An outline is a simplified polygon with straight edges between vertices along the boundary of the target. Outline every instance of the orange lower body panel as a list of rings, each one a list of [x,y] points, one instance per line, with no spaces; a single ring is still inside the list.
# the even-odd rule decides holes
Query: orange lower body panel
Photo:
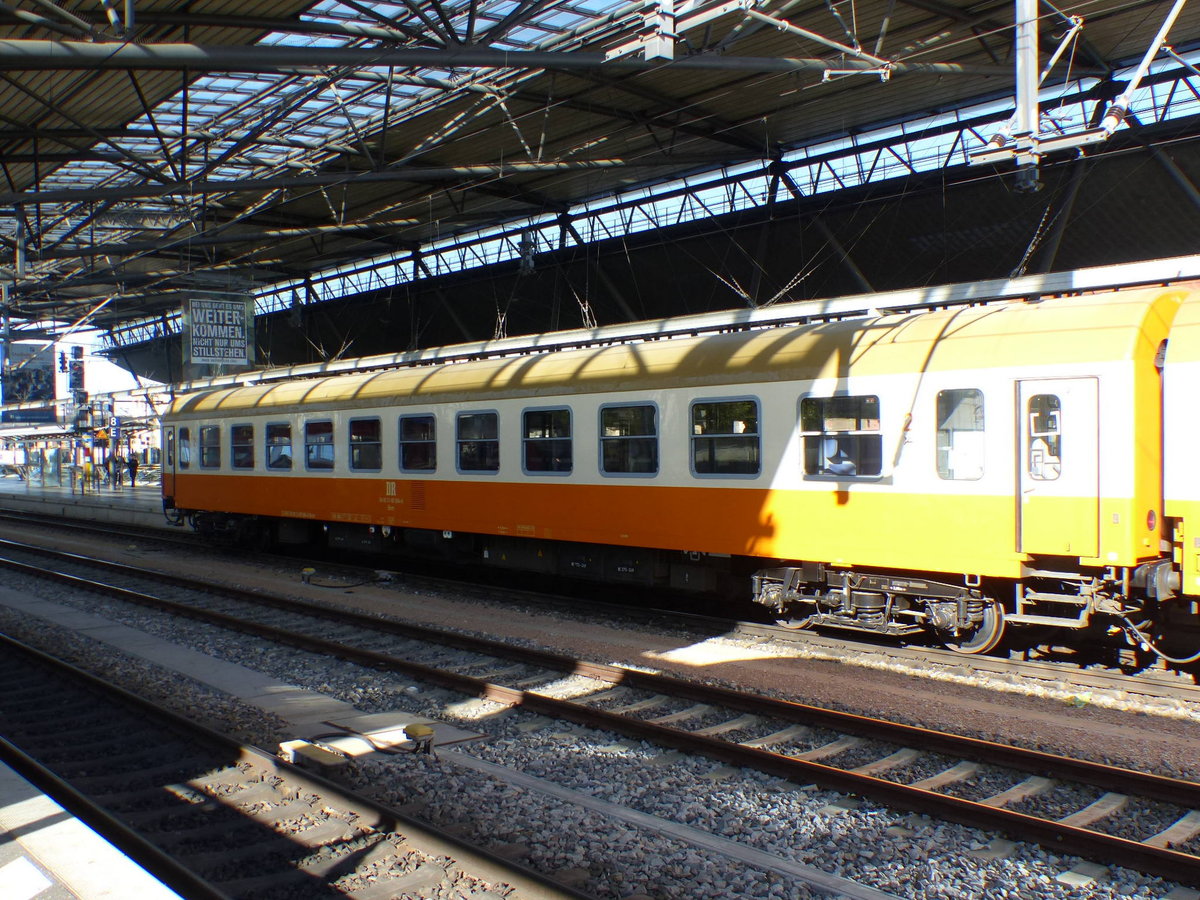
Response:
[[[252,515],[532,537],[546,539],[746,554],[754,542],[754,535],[747,533],[746,523],[760,519],[765,492],[749,490],[722,491],[674,489],[663,487],[455,481],[407,481],[322,478],[290,478],[208,475],[176,475],[174,501],[178,508],[221,511]],[[707,515],[697,522],[697,501],[720,507],[720,515]]]
[[[178,508],[343,523],[352,523],[723,554],[1010,577],[1019,571],[1021,557],[1015,550],[1015,522],[1012,500],[1002,497],[944,497],[934,504],[925,496],[875,492],[785,491],[729,486],[718,482],[686,487],[618,483],[583,485],[548,479],[543,482],[457,481],[206,475],[176,475],[174,500]]]

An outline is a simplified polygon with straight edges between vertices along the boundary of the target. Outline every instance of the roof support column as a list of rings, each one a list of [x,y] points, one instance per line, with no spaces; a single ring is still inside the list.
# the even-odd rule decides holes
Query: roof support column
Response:
[[[1039,65],[1038,52],[1038,0],[1016,0],[1016,105],[1014,135],[1018,148],[1031,146],[1033,137],[1037,134],[1039,114],[1038,107]],[[1030,153],[1017,152],[1018,167],[1017,189],[1035,190],[1037,182],[1037,156]]]
[[[15,271],[17,280],[24,280],[26,273],[26,241],[25,218],[19,207],[15,219],[16,230],[15,235]]]

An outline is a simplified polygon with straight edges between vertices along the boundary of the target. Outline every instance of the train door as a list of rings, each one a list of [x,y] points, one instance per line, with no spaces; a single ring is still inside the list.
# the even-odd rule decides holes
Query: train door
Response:
[[[175,426],[163,426],[161,442],[162,449],[161,465],[162,493],[164,497],[174,497],[175,489],[175,478],[177,451]]]
[[[1099,552],[1099,418],[1097,378],[1087,378],[1018,381],[1018,465],[1019,469],[1018,550],[1025,553],[1095,558]]]

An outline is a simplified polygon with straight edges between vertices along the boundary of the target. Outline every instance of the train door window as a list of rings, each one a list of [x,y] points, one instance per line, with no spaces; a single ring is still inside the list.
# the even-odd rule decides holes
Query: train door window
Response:
[[[200,449],[200,467],[205,468],[220,468],[221,452],[220,427],[213,425],[200,427],[199,437]]]
[[[494,412],[460,413],[456,421],[456,435],[458,466],[461,471],[486,471],[495,472],[499,470],[498,414]]]
[[[332,470],[334,465],[333,423],[330,421],[311,421],[305,423],[305,456],[306,468],[312,470]]]
[[[600,411],[601,469],[603,473],[612,475],[657,474],[659,466],[657,424],[657,409],[652,405],[623,405],[602,407]]]
[[[553,409],[525,410],[523,414],[523,463],[525,472],[530,473],[552,472],[557,473],[570,473],[573,468],[572,425],[570,409],[565,408]]]
[[[190,437],[190,428],[185,426],[179,428],[178,465],[179,469],[188,469],[190,466],[191,448]]]
[[[1030,397],[1028,404],[1028,446],[1027,463],[1030,477],[1036,480],[1057,480],[1061,472],[1061,403],[1058,395],[1040,394]]]
[[[175,464],[175,430],[172,428],[165,428],[163,432],[164,462],[164,467],[167,471],[173,469]]]
[[[759,402],[752,399],[734,400],[697,402],[692,404],[692,467],[694,473],[704,475],[757,475],[760,470]]]
[[[977,480],[983,477],[985,445],[984,436],[984,403],[982,391],[975,389],[939,391],[936,401],[937,432],[936,439],[938,476],[946,480]]]
[[[233,468],[254,468],[254,432],[253,425],[247,424],[232,425],[230,431],[231,463]]]
[[[399,433],[400,467],[401,471],[411,471],[430,472],[436,470],[436,424],[434,415],[406,415],[399,418]]]
[[[358,471],[380,471],[382,464],[381,422],[377,417],[367,419],[351,419],[349,425],[349,435],[350,469]]]
[[[272,423],[266,425],[266,464],[268,469],[283,470],[290,470],[292,466],[293,451],[292,442],[292,429],[290,423]]]
[[[882,470],[882,440],[878,397],[873,395],[858,396],[806,397],[801,400],[800,412],[805,474],[811,476],[859,477],[879,476]]]

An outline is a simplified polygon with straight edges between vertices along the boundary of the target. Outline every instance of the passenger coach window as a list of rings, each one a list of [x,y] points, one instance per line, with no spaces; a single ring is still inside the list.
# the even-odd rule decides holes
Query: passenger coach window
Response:
[[[435,419],[433,415],[413,415],[399,417],[400,470],[405,471],[434,471],[436,467],[436,442]]]
[[[555,472],[570,473],[573,468],[571,430],[571,414],[569,408],[542,410],[526,410],[523,415],[523,456],[525,471],[530,472]]]
[[[179,432],[179,448],[178,455],[179,461],[178,465],[180,469],[188,469],[190,465],[191,446],[190,439],[190,427],[180,427]]]
[[[650,405],[603,407],[600,412],[601,468],[605,474],[656,474],[659,466],[656,407]]]
[[[232,468],[254,468],[254,430],[252,424],[232,425],[230,430],[231,458]]]
[[[878,476],[882,469],[882,437],[879,433],[880,423],[878,396],[865,396],[808,397],[801,400],[801,430],[804,436],[804,470],[807,475],[859,476]]]
[[[1058,480],[1061,470],[1061,403],[1057,395],[1035,395],[1030,398],[1028,404],[1029,437],[1028,468],[1030,476],[1037,480]]]
[[[456,423],[457,429],[457,452],[459,469],[466,471],[499,471],[498,417],[497,413],[465,413],[458,415]]]
[[[937,396],[937,470],[940,478],[948,480],[978,480],[984,475],[984,405],[982,392],[974,389],[940,391]]]
[[[307,469],[328,470],[334,468],[333,422],[329,421],[305,422],[305,460]]]
[[[174,467],[175,461],[175,431],[169,428],[164,430],[164,439],[163,443],[165,452],[164,467],[169,470]]]
[[[381,427],[379,418],[353,419],[349,424],[350,456],[350,466],[352,470],[366,470],[377,471],[381,469],[382,458],[381,439]]]
[[[692,459],[693,471],[698,474],[720,474],[724,475],[757,474],[760,468],[759,418],[757,400],[736,400],[715,402],[700,402],[692,404]]]
[[[220,428],[216,426],[200,426],[200,467],[205,468],[219,468],[221,459],[220,444]]]
[[[293,449],[292,444],[292,431],[290,423],[276,423],[266,425],[266,450],[267,468],[279,470],[290,470],[292,466]]]

